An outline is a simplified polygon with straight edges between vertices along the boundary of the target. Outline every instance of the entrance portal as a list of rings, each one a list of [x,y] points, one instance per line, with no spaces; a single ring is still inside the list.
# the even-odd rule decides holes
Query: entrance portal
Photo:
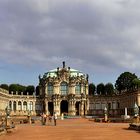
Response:
[[[68,114],[68,101],[64,100],[62,100],[61,103],[61,113]]]
[[[48,102],[48,110],[51,116],[52,114],[53,116],[53,109],[54,111],[53,102]]]
[[[76,115],[80,115],[80,110],[79,112],[80,106],[80,102],[76,102],[75,107],[76,111]]]

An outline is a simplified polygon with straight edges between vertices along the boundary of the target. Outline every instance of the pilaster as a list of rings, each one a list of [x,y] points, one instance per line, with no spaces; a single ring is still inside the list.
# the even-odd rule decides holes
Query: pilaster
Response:
[[[84,114],[84,101],[82,99],[80,106],[80,115],[83,116]]]

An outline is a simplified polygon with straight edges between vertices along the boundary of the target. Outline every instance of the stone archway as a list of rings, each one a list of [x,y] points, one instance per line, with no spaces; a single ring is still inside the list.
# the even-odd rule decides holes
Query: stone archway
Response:
[[[53,116],[54,107],[53,102],[48,102],[48,110],[51,116],[52,114]]]
[[[61,114],[64,113],[64,114],[68,114],[68,101],[66,100],[62,100],[61,103],[61,107],[60,105],[61,110]]]
[[[77,103],[76,101],[75,107],[76,115],[80,115],[80,101],[78,101]]]

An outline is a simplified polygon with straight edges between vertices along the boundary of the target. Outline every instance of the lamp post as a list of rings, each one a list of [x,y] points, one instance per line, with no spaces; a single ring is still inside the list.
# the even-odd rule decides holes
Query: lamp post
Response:
[[[107,112],[107,108],[105,106],[104,111],[104,121],[107,122],[108,118]]]

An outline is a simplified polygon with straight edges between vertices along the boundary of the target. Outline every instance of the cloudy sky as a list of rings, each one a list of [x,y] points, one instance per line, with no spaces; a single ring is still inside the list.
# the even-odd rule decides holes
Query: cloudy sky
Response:
[[[125,71],[130,71],[140,77],[140,9],[140,0],[0,0],[0,84],[5,83],[9,84],[13,83],[17,83],[25,85],[38,85],[38,74],[42,75],[49,70],[62,66],[62,61],[66,61],[66,65],[89,74],[90,82],[94,82],[96,84],[103,82],[104,83],[110,82],[114,83],[120,74]]]

